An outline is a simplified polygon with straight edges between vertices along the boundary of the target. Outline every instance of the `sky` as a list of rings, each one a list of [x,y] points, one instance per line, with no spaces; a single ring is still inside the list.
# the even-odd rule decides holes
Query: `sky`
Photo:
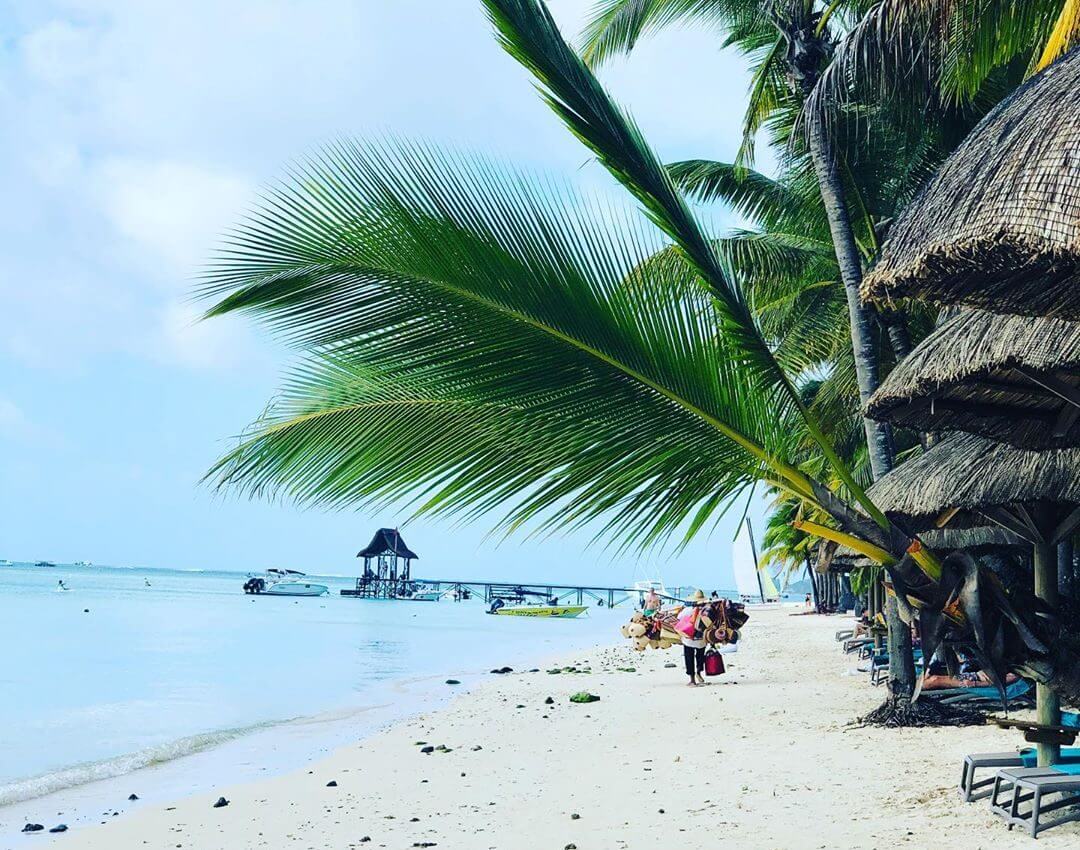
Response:
[[[486,153],[621,200],[626,197],[540,100],[527,74],[498,47],[476,0],[51,0],[0,0],[0,174],[6,199],[0,207],[0,317],[0,558],[251,571],[276,566],[346,575],[356,571],[355,554],[379,526],[397,526],[421,559],[417,573],[436,578],[578,581],[606,585],[659,576],[669,583],[729,588],[733,518],[683,550],[614,556],[584,533],[493,541],[484,522],[463,528],[399,513],[329,512],[221,497],[199,483],[201,476],[273,395],[294,356],[241,317],[199,322],[192,286],[223,232],[255,204],[259,190],[281,179],[289,163],[337,139],[392,135],[424,139]],[[743,58],[721,50],[715,33],[682,29],[651,37],[628,59],[604,68],[601,79],[634,116],[665,161],[696,156],[731,160],[737,147],[748,76]],[[575,37],[593,0],[549,0],[563,33]]]

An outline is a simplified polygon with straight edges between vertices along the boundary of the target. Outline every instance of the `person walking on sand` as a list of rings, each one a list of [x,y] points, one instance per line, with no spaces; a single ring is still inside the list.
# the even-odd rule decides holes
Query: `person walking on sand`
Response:
[[[685,669],[689,679],[688,686],[700,686],[706,684],[703,677],[706,644],[704,637],[704,631],[713,624],[705,612],[707,601],[703,591],[699,589],[687,601],[687,606],[679,612],[676,629],[680,632],[684,655]]]

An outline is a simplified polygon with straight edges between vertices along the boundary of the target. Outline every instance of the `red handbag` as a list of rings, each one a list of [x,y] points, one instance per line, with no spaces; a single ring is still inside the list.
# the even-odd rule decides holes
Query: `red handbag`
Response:
[[[706,653],[704,661],[704,671],[706,676],[715,676],[723,674],[725,670],[724,662],[721,654],[715,651],[711,651]]]

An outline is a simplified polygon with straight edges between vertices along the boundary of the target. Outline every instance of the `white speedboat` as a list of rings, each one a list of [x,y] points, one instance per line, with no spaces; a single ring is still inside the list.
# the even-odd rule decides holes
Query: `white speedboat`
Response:
[[[394,598],[404,601],[417,601],[436,602],[440,600],[444,592],[429,587],[425,585],[416,585]]]
[[[263,576],[250,576],[243,586],[244,592],[250,594],[272,596],[291,596],[316,597],[329,593],[329,589],[326,585],[308,582],[304,573],[292,570],[270,568]]]
[[[9,560],[5,559],[0,559],[0,567],[13,566],[13,562]]]
[[[73,566],[84,567],[92,567],[93,563],[85,560],[82,560],[74,562]]]

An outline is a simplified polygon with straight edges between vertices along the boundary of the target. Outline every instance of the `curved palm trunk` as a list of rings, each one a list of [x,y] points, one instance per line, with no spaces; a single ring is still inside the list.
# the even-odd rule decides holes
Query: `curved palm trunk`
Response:
[[[864,405],[877,388],[879,381],[879,367],[876,347],[872,332],[873,319],[870,310],[859,298],[859,289],[862,279],[862,267],[845,199],[844,188],[824,128],[814,120],[809,128],[809,146],[830,228],[833,243],[846,295],[860,401]],[[890,596],[886,605],[886,619],[888,628],[889,676],[889,700],[902,710],[911,701],[915,684],[915,673],[910,629],[901,619],[895,598]],[[893,466],[895,450],[890,429],[887,424],[863,418],[872,473],[875,480],[888,472]]]

